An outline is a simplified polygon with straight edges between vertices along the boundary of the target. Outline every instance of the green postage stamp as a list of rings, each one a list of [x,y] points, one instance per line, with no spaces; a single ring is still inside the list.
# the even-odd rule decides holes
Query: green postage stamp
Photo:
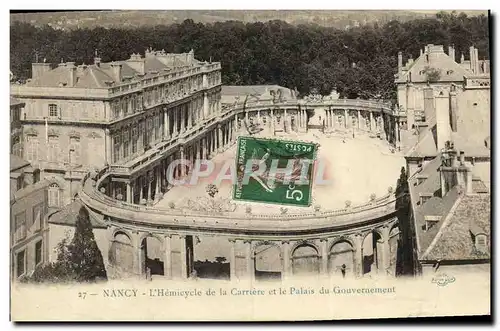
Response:
[[[238,200],[271,203],[286,205],[307,206],[311,205],[313,167],[317,152],[317,144],[304,142],[250,137],[239,137],[236,164],[237,181],[234,186],[233,199]]]

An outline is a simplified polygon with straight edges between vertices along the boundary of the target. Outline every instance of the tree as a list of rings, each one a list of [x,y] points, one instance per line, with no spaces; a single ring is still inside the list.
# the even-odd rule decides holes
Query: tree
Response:
[[[103,261],[102,254],[98,248],[92,231],[92,227],[87,209],[83,206],[79,212],[75,226],[75,232],[72,241],[68,244],[68,238],[64,238],[57,246],[57,261],[45,264],[35,269],[32,275],[22,280],[26,282],[40,283],[47,282],[57,283],[74,282],[93,282],[101,280],[106,280],[107,276]]]
[[[77,217],[75,233],[72,242],[68,247],[69,259],[76,276],[76,280],[79,282],[91,282],[102,279],[107,279],[106,271],[104,265],[102,255],[95,240],[90,219],[89,214],[86,208],[82,206]]]

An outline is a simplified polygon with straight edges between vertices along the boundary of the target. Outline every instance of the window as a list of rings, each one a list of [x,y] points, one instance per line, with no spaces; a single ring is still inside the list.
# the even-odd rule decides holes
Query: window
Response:
[[[121,137],[118,133],[117,135],[115,135],[113,140],[114,142],[114,149],[113,158],[113,162],[117,162],[120,160],[121,154],[120,156],[121,141]]]
[[[475,244],[477,251],[482,252],[486,252],[487,250],[487,239],[485,234],[477,234],[475,237]]]
[[[24,239],[25,238],[27,233],[26,228],[26,216],[25,211],[24,211],[16,215],[15,216],[15,229],[14,242],[18,242]]]
[[[124,132],[123,133],[123,157],[126,158],[129,156],[129,135],[130,133],[129,128],[126,128]]]
[[[41,263],[43,262],[42,249],[42,239],[35,244],[35,266],[37,266]]]
[[[133,154],[137,153],[138,135],[138,130],[137,126],[134,126],[132,129],[132,138],[131,136],[132,144],[132,154]]]
[[[114,100],[112,104],[112,110],[113,118],[117,119],[118,118],[120,117],[120,107],[119,102],[118,100]]]
[[[19,277],[23,276],[25,272],[26,268],[25,250],[22,250],[16,254],[16,276]]]
[[[17,190],[21,190],[24,186],[24,177],[22,174],[16,179],[17,183]]]
[[[49,104],[49,117],[58,117],[59,115],[58,106],[55,104]]]
[[[48,143],[48,161],[55,162],[59,161],[58,160],[59,152],[59,144],[58,137],[56,136],[49,136]]]
[[[45,204],[41,203],[39,204],[34,206],[33,209],[33,231],[38,231],[41,229],[42,217],[44,205]]]
[[[37,136],[32,135],[28,135],[26,138],[27,145],[26,152],[26,159],[31,162],[36,161],[38,161],[38,150],[39,144]]]
[[[54,183],[50,185],[48,191],[48,203],[49,207],[59,207],[60,205],[60,189],[58,185]]]
[[[80,155],[81,154],[80,139],[79,137],[70,137],[69,154],[69,160],[68,160],[70,164],[81,164],[81,160]]]

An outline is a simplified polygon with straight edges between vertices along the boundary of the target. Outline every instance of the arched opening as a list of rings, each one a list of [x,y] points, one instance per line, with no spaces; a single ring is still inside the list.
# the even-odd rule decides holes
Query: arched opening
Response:
[[[164,253],[162,247],[162,242],[157,238],[153,236],[147,236],[142,240],[141,245],[141,252],[142,256],[141,260],[142,264],[141,269],[145,275],[164,275]]]
[[[134,272],[134,249],[130,239],[128,235],[122,232],[117,232],[114,236],[109,253],[109,261],[115,268],[115,270],[130,273]]]
[[[299,246],[293,251],[292,256],[292,274],[295,275],[314,274],[318,274],[320,269],[320,261],[318,251],[312,245],[304,244]]]
[[[363,241],[362,248],[363,253],[362,272],[363,275],[376,273],[383,267],[381,262],[382,256],[378,253],[382,251],[381,247],[382,243],[382,238],[378,232],[373,231],[366,235]]]
[[[255,280],[281,280],[283,268],[281,252],[280,248],[276,245],[272,244],[264,244],[257,246],[254,252],[255,262]]]
[[[342,240],[337,242],[331,247],[328,260],[328,268],[329,274],[334,275],[345,277],[354,274],[354,249],[352,245],[346,240]]]

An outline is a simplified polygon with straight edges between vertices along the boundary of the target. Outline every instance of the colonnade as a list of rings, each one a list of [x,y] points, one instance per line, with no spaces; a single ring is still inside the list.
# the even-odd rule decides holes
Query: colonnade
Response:
[[[227,259],[229,263],[229,275],[231,280],[256,280],[257,269],[256,262],[259,255],[258,249],[264,245],[275,247],[278,251],[280,264],[278,270],[281,274],[281,279],[286,280],[298,275],[299,267],[303,269],[298,261],[303,258],[296,252],[305,247],[314,253],[306,258],[314,263],[307,265],[306,275],[330,276],[335,274],[340,275],[337,271],[343,268],[348,277],[360,277],[369,272],[379,275],[387,275],[395,258],[391,258],[391,250],[389,242],[390,238],[399,235],[396,219],[389,219],[380,226],[358,232],[354,232],[343,234],[330,233],[317,238],[303,240],[284,235],[280,238],[274,238],[270,240],[264,240],[258,236],[243,238],[229,234],[219,234],[218,240],[229,241],[229,249]],[[157,241],[159,249],[155,256],[163,262],[163,277],[170,279],[186,279],[195,275],[194,260],[198,233],[187,233],[165,232],[158,230],[152,230],[148,232],[124,229],[117,225],[113,225],[108,228],[110,243],[110,250],[115,258],[109,264],[111,268],[128,266],[127,273],[145,277],[148,272],[148,267],[145,261],[148,257],[146,239],[151,238]],[[375,239],[370,256],[373,260],[371,267],[367,270],[366,262],[367,258],[365,250],[370,241],[366,238],[371,234]],[[128,254],[124,254],[124,248],[128,249]],[[341,252],[336,248],[343,245]]]

